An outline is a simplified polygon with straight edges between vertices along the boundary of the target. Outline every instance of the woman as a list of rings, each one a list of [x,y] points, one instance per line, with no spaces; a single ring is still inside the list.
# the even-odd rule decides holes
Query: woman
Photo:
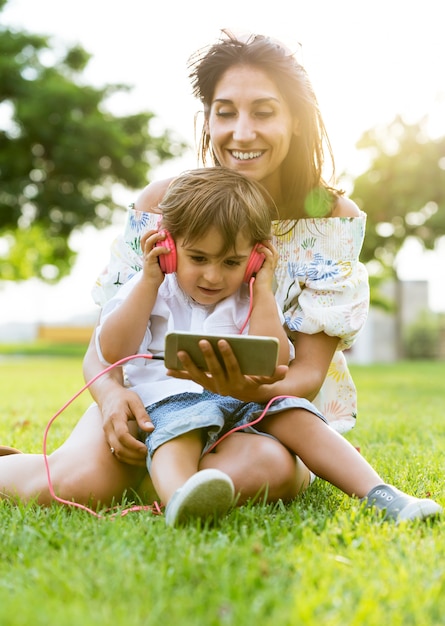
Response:
[[[341,349],[349,347],[366,320],[369,296],[366,272],[358,260],[365,229],[365,218],[356,205],[322,180],[324,145],[332,156],[317,101],[305,70],[283,46],[263,36],[252,36],[244,42],[226,33],[221,41],[192,57],[190,65],[193,90],[204,106],[204,122],[199,151],[203,161],[232,168],[262,183],[274,200],[280,218],[275,224],[274,243],[281,257],[276,272],[276,297],[283,310],[296,355],[291,365],[278,367],[273,378],[259,380],[242,376],[228,344],[224,351],[226,369],[222,368],[209,346],[204,350],[211,376],[204,375],[188,358],[183,358],[184,372],[177,375],[191,378],[208,390],[242,400],[265,402],[276,395],[297,395],[312,401],[340,433],[352,428],[356,414],[355,390]],[[145,466],[146,446],[134,437],[137,429],[150,430],[144,406],[134,393],[122,387],[121,373],[116,370],[98,380],[90,389],[101,411],[94,404],[80,421],[69,438],[50,458],[51,475],[57,493],[65,498],[106,503],[122,497],[124,490],[137,490]],[[308,470],[274,439],[251,434],[235,433],[202,459],[200,468],[218,468],[231,476],[241,503],[262,492],[269,501],[292,499],[311,482]],[[140,236],[145,230],[156,227],[158,216],[154,214],[170,180],[149,184],[130,211],[125,234],[114,244],[110,265],[95,287],[95,300],[101,305],[140,268]],[[37,455],[9,455],[0,460],[0,491],[25,500],[38,495],[38,503],[50,501],[42,458]],[[374,491],[383,481],[369,466],[365,472],[363,493],[356,494],[380,505]],[[92,341],[84,362],[84,373],[88,381],[102,369]],[[429,515],[420,506],[417,517]],[[390,498],[406,497],[393,491]],[[154,496],[144,492],[143,498]]]

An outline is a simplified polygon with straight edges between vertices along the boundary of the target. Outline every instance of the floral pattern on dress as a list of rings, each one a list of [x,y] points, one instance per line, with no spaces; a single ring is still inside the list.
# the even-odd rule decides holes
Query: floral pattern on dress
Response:
[[[157,228],[159,218],[158,214],[140,212],[134,209],[134,205],[130,205],[128,209],[124,232],[115,239],[111,246],[109,263],[107,267],[98,277],[92,291],[93,299],[99,306],[103,306],[118,290],[120,286],[124,284],[142,269],[140,238],[148,230]]]
[[[280,258],[276,272],[276,298],[284,313],[286,323],[290,330],[311,334],[322,332],[340,339],[339,345],[331,363],[325,380],[319,393],[313,402],[322,412],[336,431],[345,432],[354,426],[357,413],[356,389],[347,365],[343,350],[351,346],[366,321],[369,307],[369,289],[367,273],[359,258],[365,231],[366,215],[354,218],[317,218],[294,221],[274,221],[274,243],[278,250]]]
[[[341,340],[339,349],[350,347],[367,319],[369,303],[369,293],[368,278],[365,268],[358,260],[364,237],[366,218],[363,214],[356,218],[315,218],[296,221],[274,222],[274,242],[280,254],[280,258],[276,273],[277,282],[276,297],[284,312],[286,323],[291,330],[309,333],[325,332],[331,336],[338,336]]]
[[[285,322],[291,330],[309,334],[324,332],[330,336],[341,338],[339,344],[319,393],[313,402],[338,432],[346,432],[354,426],[357,413],[356,389],[347,365],[343,350],[351,346],[367,319],[369,304],[369,287],[367,273],[359,258],[365,232],[366,216],[362,213],[358,218],[314,218],[298,220],[280,220],[273,223],[274,234],[273,241],[279,252],[279,261],[276,269],[274,285],[276,298],[284,314]],[[124,232],[112,245],[110,261],[107,269],[99,276],[93,289],[93,296],[97,304],[102,305],[141,268],[140,237],[147,230],[157,228],[159,215],[139,212],[130,204]]]

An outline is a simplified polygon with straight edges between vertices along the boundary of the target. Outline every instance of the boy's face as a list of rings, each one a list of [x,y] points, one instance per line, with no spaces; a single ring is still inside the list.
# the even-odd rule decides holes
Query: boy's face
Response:
[[[236,292],[242,284],[247,264],[254,245],[241,234],[238,234],[235,247],[222,256],[219,251],[223,248],[223,240],[221,235],[215,228],[211,228],[205,236],[184,246],[184,239],[179,237],[176,241],[177,257],[177,276],[178,282],[183,291],[197,303],[203,305],[213,305]]]

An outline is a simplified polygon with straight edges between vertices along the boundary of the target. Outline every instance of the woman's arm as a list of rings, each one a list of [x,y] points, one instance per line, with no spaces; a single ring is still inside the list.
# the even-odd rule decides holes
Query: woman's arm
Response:
[[[253,287],[252,309],[249,321],[249,335],[272,336],[278,338],[280,347],[279,350],[278,363],[287,365],[289,361],[289,340],[280,317],[277,304],[272,289],[275,268],[278,260],[278,254],[276,250],[270,242],[264,242],[264,245],[258,250],[265,255],[264,264],[258,272],[254,280]]]
[[[146,432],[150,432],[153,428],[143,404],[137,394],[123,386],[122,368],[116,367],[101,376],[88,388],[100,408],[103,421],[103,427],[106,440],[110,448],[114,448],[115,454],[119,460],[130,464],[144,466],[147,452],[146,446],[129,433],[131,424],[137,425]],[[83,369],[85,380],[90,381],[97,375],[104,371],[105,367],[100,361],[96,352],[95,330],[83,361]]]
[[[98,378],[89,388],[90,392],[100,409],[102,415],[105,438],[110,448],[114,448],[116,456],[121,460],[131,464],[144,465],[147,453],[146,446],[135,438],[130,432],[136,433],[135,424],[147,432],[152,431],[152,425],[147,416],[145,408],[138,395],[123,386],[122,372],[120,368],[115,368]],[[141,211],[154,211],[170,183],[170,179],[150,184],[145,188],[137,202],[137,209]],[[105,370],[105,366],[99,359],[96,349],[96,332],[94,332],[83,362],[84,379],[88,382]],[[97,293],[97,301],[104,302],[108,299],[107,291]],[[121,276],[117,262],[123,263],[120,255],[114,264],[117,276]]]
[[[152,427],[144,407],[138,395],[123,386],[122,372],[120,368],[115,368],[99,378],[89,389],[102,414],[105,437],[109,446],[115,449],[116,456],[121,460],[131,464],[144,465],[147,452],[145,445],[130,434],[130,426],[138,425],[140,429],[150,432]],[[158,205],[172,179],[168,179],[151,183],[143,190],[136,202],[136,210],[144,212],[155,212]],[[96,332],[94,332],[83,362],[84,379],[88,381],[106,369],[99,359],[96,349]],[[100,294],[103,301],[107,299],[105,294]]]
[[[280,395],[294,395],[305,398],[311,401],[316,397],[324,382],[339,341],[338,337],[331,337],[322,332],[311,335],[295,332],[291,334],[295,349],[295,357],[289,367],[289,371],[284,380],[272,385],[269,391],[273,396]]]
[[[337,201],[332,212],[332,217],[356,217],[360,216],[361,212],[357,205],[349,198],[344,196],[340,196]]]
[[[142,212],[155,213],[159,212],[158,207],[166,192],[168,187],[174,178],[175,177],[151,182],[146,186],[138,197],[134,205],[135,210]]]

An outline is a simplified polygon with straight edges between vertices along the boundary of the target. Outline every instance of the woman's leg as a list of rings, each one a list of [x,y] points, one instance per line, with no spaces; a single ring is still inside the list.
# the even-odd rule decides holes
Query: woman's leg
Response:
[[[15,448],[13,448],[9,446],[0,446],[0,457],[5,456],[7,456],[11,454],[19,454],[22,452],[21,451]]]
[[[103,435],[101,415],[95,405],[87,410],[65,443],[48,457],[51,481],[56,494],[63,499],[91,505],[100,503],[105,506],[121,499],[125,491],[135,490],[144,503],[152,503],[157,497],[147,472],[142,468],[121,463],[112,455]],[[234,433],[222,441],[213,452],[201,458],[199,469],[213,468],[219,469],[229,475],[234,483],[239,506],[252,498],[265,496],[268,502],[292,500],[308,486],[310,479],[308,469],[275,439],[250,433]],[[27,502],[33,500],[41,504],[49,504],[51,499],[43,456],[38,454],[14,454],[0,458],[0,497],[7,497]]]
[[[235,486],[235,491],[238,495],[237,505],[241,505],[251,498],[266,496],[266,502],[274,502],[278,500],[289,501],[306,489],[310,482],[310,473],[303,463],[293,455],[282,445],[273,438],[251,433],[233,433],[225,439],[216,447],[214,452],[205,455],[200,461],[200,469],[211,468],[219,469],[229,475]]]
[[[105,506],[121,499],[125,491],[134,489],[140,482],[146,469],[121,463],[112,455],[104,437],[101,418],[98,407],[94,405],[89,408],[80,420],[65,443],[48,456],[51,481],[56,495],[63,499],[94,506],[100,503]],[[49,504],[52,499],[49,491],[48,480],[43,455],[37,454],[14,454],[0,458],[0,497],[7,497],[27,502],[33,500],[40,504]]]

